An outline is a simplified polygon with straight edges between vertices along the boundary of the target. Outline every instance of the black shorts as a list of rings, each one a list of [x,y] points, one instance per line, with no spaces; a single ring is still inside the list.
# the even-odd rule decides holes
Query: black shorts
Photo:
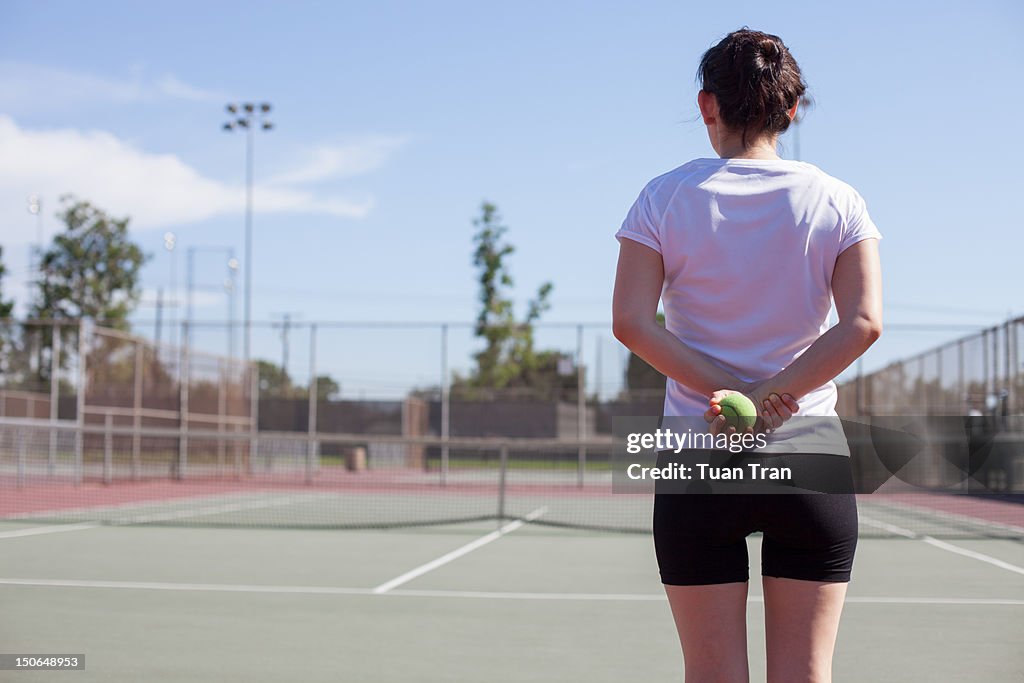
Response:
[[[662,581],[665,585],[706,585],[749,581],[749,570],[746,537],[755,532],[762,532],[762,575],[810,581],[849,582],[858,536],[857,501],[853,493],[677,493],[655,492],[653,525],[655,548]],[[821,456],[838,477],[851,477],[849,458],[841,456]]]

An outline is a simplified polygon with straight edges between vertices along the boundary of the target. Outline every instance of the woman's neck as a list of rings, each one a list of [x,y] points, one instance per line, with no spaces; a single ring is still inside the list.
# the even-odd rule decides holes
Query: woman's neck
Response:
[[[781,158],[776,151],[776,139],[761,142],[745,148],[741,144],[739,139],[727,139],[719,141],[718,150],[716,150],[721,158],[752,159],[762,159],[777,160]]]

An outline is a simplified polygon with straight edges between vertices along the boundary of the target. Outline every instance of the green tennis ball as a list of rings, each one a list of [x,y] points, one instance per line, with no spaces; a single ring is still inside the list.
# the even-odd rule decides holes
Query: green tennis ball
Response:
[[[752,401],[744,395],[739,393],[734,393],[726,396],[718,404],[721,410],[721,414],[725,416],[728,425],[734,427],[739,433],[754,426],[757,418],[757,410]]]

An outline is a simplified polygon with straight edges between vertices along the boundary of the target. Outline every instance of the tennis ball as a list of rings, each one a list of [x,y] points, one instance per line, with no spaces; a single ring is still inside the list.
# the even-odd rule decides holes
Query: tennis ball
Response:
[[[726,396],[718,404],[721,410],[721,414],[725,416],[728,425],[734,427],[739,433],[754,426],[757,416],[756,407],[748,397],[739,393],[734,393]]]

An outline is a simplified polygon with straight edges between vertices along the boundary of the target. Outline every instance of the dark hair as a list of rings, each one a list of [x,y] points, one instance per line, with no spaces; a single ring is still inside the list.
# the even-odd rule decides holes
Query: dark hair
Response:
[[[701,89],[716,96],[722,121],[730,129],[742,132],[742,146],[747,147],[747,133],[752,133],[755,139],[766,133],[776,135],[786,131],[791,123],[787,113],[807,89],[798,65],[781,39],[777,36],[743,28],[731,33],[703,54],[697,76]]]

